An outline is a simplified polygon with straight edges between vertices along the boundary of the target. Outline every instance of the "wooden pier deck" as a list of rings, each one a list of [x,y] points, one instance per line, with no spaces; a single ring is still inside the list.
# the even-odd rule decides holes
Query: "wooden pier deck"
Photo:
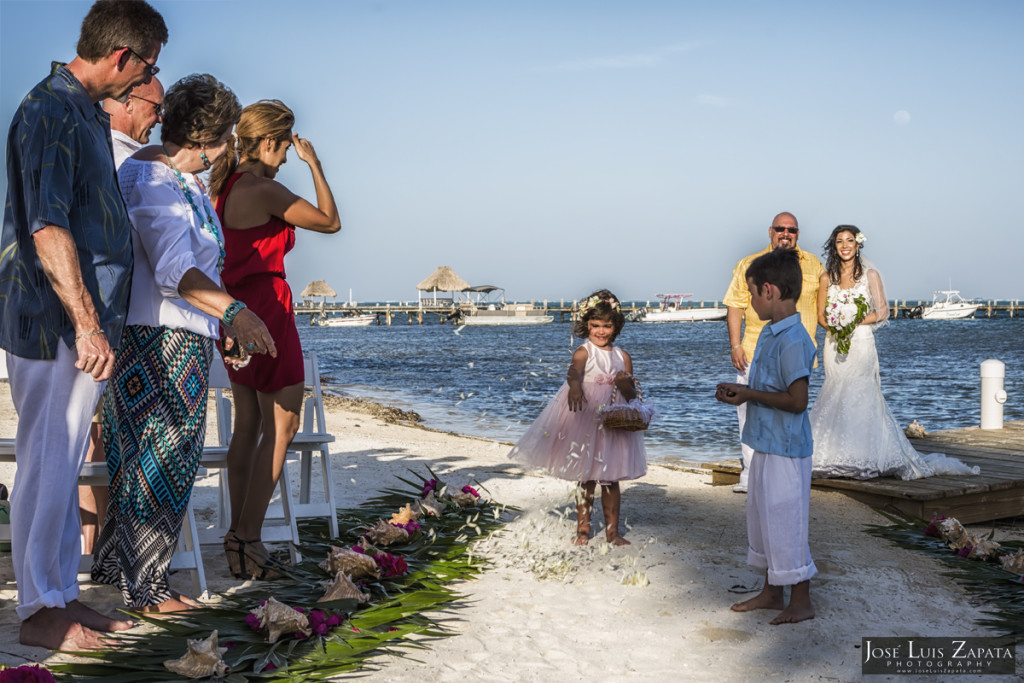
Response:
[[[981,475],[940,476],[908,481],[891,478],[881,478],[863,481],[846,479],[814,479],[811,487],[837,490],[875,508],[898,511],[925,519],[943,515],[956,518],[964,523],[978,523],[1024,515],[1024,421],[1006,422],[1003,430],[983,430],[977,427],[932,432],[910,441],[920,453],[945,453],[981,470]],[[733,484],[738,481],[739,460],[728,460],[723,462],[703,464],[703,468],[712,470],[714,484]]]

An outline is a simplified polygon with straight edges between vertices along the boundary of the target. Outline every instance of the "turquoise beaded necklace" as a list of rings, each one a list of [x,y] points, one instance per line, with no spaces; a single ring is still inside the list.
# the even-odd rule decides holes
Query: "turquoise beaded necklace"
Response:
[[[176,166],[167,151],[165,146],[161,147],[175,175],[186,198],[196,216],[201,222],[201,228],[214,236],[219,246],[219,255],[217,267],[218,272],[222,271],[226,254],[225,255],[224,243],[219,228],[207,208],[205,221],[194,200],[192,192],[188,186],[182,173]]]

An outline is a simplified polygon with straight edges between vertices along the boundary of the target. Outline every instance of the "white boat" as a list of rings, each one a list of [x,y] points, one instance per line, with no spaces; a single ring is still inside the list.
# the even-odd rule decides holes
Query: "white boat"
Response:
[[[528,325],[547,324],[553,321],[553,316],[548,314],[546,308],[539,308],[530,303],[506,303],[504,299],[504,290],[498,287],[490,286],[475,286],[462,291],[488,295],[494,292],[500,292],[498,301],[470,303],[462,305],[456,314],[450,317],[460,324],[470,326],[493,325]]]
[[[311,315],[310,323],[312,326],[331,327],[369,326],[377,321],[377,316],[373,314],[355,314],[335,316],[330,316],[324,313]]]
[[[934,291],[932,304],[924,307],[921,313],[921,319],[943,320],[972,318],[979,307],[980,303],[962,298],[959,290],[949,290]]]
[[[685,322],[715,320],[721,320],[727,318],[727,308],[713,307],[690,307],[681,305],[683,300],[692,297],[692,293],[682,294],[657,294],[656,296],[661,299],[661,308],[651,309],[643,308],[636,319],[643,322]]]

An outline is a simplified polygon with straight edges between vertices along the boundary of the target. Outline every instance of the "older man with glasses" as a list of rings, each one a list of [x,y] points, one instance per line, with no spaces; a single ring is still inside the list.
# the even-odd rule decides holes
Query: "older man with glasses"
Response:
[[[814,342],[817,325],[817,296],[819,279],[824,270],[819,258],[797,247],[799,229],[797,219],[792,213],[784,212],[775,216],[769,229],[770,246],[739,261],[734,269],[732,279],[723,302],[728,309],[727,323],[732,363],[738,373],[736,382],[748,385],[748,369],[764,323],[750,305],[750,295],[746,280],[746,270],[754,259],[777,248],[795,249],[799,255],[802,278],[802,288],[797,307],[802,323]],[[741,461],[742,469],[739,482],[733,490],[739,493],[747,493],[748,464],[753,454],[752,449],[741,443]],[[741,440],[746,418],[746,403],[737,406],[738,421]]]
[[[21,644],[64,650],[86,650],[104,647],[100,632],[130,629],[131,622],[112,619],[80,604],[77,574],[81,558],[77,481],[86,454],[91,417],[111,371],[126,317],[133,262],[131,228],[116,179],[111,151],[109,118],[97,103],[110,97],[126,102],[133,88],[150,82],[168,32],[162,16],[143,0],[97,0],[82,22],[76,58],[67,64],[53,63],[51,71],[23,100],[13,118],[7,144],[7,195],[0,244],[0,348],[6,349],[11,395],[18,414],[16,442],[17,472],[12,498],[12,560],[18,591]]]
[[[101,105],[110,117],[111,136],[113,147],[115,167],[119,168],[125,159],[149,142],[151,132],[157,123],[162,122],[163,100],[164,88],[158,79],[154,77],[147,83],[135,87],[124,102],[114,99],[105,99]]]

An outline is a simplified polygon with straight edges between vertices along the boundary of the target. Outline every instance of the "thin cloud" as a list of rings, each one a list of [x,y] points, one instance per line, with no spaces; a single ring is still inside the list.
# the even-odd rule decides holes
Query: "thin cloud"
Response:
[[[572,61],[540,67],[536,70],[547,72],[563,72],[597,70],[648,68],[655,68],[669,61],[672,56],[677,54],[691,51],[701,46],[700,42],[689,42],[664,47],[641,53],[620,55],[608,57],[598,57]]]

